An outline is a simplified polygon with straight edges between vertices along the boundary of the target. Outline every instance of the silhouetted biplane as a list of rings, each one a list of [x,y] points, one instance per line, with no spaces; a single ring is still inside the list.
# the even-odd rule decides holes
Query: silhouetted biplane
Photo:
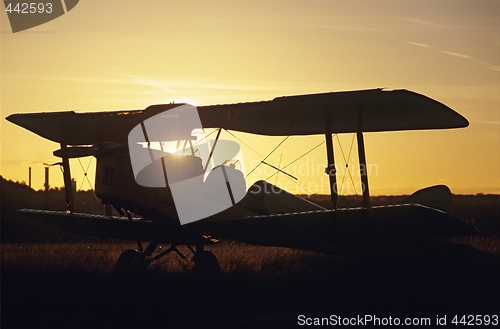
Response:
[[[68,112],[12,114],[6,119],[60,145],[53,154],[62,158],[67,207],[67,212],[27,209],[18,210],[23,214],[70,232],[98,237],[137,240],[138,251],[127,250],[119,257],[122,263],[143,264],[174,251],[182,256],[176,246],[187,245],[193,253],[195,262],[217,262],[214,256],[203,248],[217,237],[258,245],[286,247],[319,251],[342,245],[383,241],[436,238],[477,234],[476,228],[447,213],[451,203],[451,191],[442,185],[419,190],[400,204],[385,206],[371,206],[367,170],[360,171],[363,188],[363,207],[337,209],[336,174],[332,133],[356,133],[360,168],[366,168],[363,132],[372,132],[458,128],[469,126],[466,119],[442,103],[411,91],[375,89],[282,97],[267,101],[194,107],[181,104],[154,105],[142,110],[84,113]],[[291,194],[268,182],[258,181],[246,189],[244,178],[232,157],[237,150],[224,159],[224,152],[215,155],[221,130],[273,136],[308,135],[324,134],[326,141],[327,165],[325,171],[329,178],[333,209],[327,209]],[[92,156],[97,158],[95,192],[103,204],[113,206],[121,216],[74,213],[69,158]],[[214,190],[225,191],[225,206],[195,215],[184,226],[180,213],[194,213],[202,206],[199,198],[210,196]],[[217,138],[206,143],[203,151],[194,132],[202,128],[216,128]],[[188,195],[181,205],[175,198],[174,184],[191,180],[198,182],[180,192]],[[178,121],[179,108],[196,109],[193,121]],[[154,256],[158,244],[169,244],[170,248]],[[133,152],[145,158],[134,164]],[[144,250],[141,242],[150,242]]]

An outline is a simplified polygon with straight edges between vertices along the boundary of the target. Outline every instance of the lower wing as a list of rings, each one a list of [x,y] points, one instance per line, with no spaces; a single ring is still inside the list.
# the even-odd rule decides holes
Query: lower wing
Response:
[[[200,221],[181,226],[169,232],[154,222],[146,220],[134,220],[131,227],[130,221],[122,217],[109,217],[105,216],[29,209],[20,209],[20,213],[72,233],[97,237],[147,241],[158,241],[165,243],[194,244],[184,238],[187,232],[201,232],[217,238],[225,238],[256,245],[289,247],[308,250],[318,247],[380,241],[437,238],[476,235],[478,230],[465,222],[445,212],[417,204],[402,204],[400,205],[382,206],[367,208],[351,208],[332,210],[317,210],[302,212],[256,216],[234,219]]]

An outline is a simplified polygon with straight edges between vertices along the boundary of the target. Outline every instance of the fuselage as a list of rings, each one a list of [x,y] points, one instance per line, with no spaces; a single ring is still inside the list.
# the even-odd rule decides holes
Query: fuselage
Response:
[[[138,177],[134,177],[129,152],[102,152],[96,155],[97,159],[95,186],[95,192],[103,204],[111,204],[115,208],[128,210],[148,219],[157,220],[162,220],[178,224],[179,221],[172,192],[167,182],[166,187],[146,187],[136,183],[143,176],[148,176],[148,171],[155,170],[156,163],[153,163],[142,170]],[[192,176],[202,180],[201,186],[210,184],[210,174],[203,183],[203,168],[200,157],[192,156],[174,156],[173,161],[177,161],[178,170],[185,176]],[[249,211],[245,209],[244,203],[240,203],[209,217],[213,219],[219,219],[238,218],[249,215]],[[226,169],[228,174],[242,174],[233,169]],[[197,200],[193,200],[192,207],[197,207]],[[167,155],[161,161],[169,161]],[[211,187],[218,187],[211,184],[208,188],[209,193]]]

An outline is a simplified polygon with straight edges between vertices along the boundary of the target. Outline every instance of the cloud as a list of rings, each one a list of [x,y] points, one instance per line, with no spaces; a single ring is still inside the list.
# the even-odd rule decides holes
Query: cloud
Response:
[[[426,48],[432,48],[432,47],[426,44],[414,42],[406,41],[404,41],[405,43],[416,46]]]
[[[460,58],[474,62],[481,65],[485,68],[489,70],[496,71],[500,71],[500,66],[496,65],[483,61],[477,59],[469,55],[451,51],[444,50],[430,46],[430,45],[423,43],[415,42],[406,40],[402,40],[398,39],[398,41],[405,43],[409,45],[428,49],[447,55]]]
[[[445,54],[449,55],[466,59],[469,59],[477,62],[479,62],[470,56],[454,52],[447,51],[441,50],[440,51],[440,52]]]
[[[2,74],[2,77],[8,78],[35,79],[70,82],[93,84],[94,88],[96,84],[101,84],[127,86],[143,86],[152,87],[151,90],[137,90],[136,93],[141,94],[154,94],[160,92],[166,92],[170,94],[181,94],[188,90],[230,90],[253,91],[260,91],[270,89],[269,84],[263,81],[221,81],[210,79],[204,79],[184,77],[170,77],[166,79],[156,78],[125,73],[96,74],[88,73],[67,73],[57,74],[41,72],[35,75],[14,75]],[[117,91],[125,91],[122,89],[117,89]],[[131,91],[126,90],[127,94]]]
[[[403,17],[398,19],[408,22],[413,23],[424,26],[438,28],[449,28],[450,26],[448,25],[440,24],[430,21],[423,20],[405,17]]]
[[[500,121],[488,120],[472,120],[470,121],[474,123],[489,124],[496,125],[500,125]]]
[[[488,66],[488,69],[495,71],[496,71],[500,72],[500,66],[490,65],[492,66]]]
[[[143,85],[150,86],[160,89],[169,93],[175,93],[175,91],[170,88],[165,82],[158,80],[156,80],[139,76],[127,74],[121,74],[122,76],[127,77],[132,79],[135,83]]]

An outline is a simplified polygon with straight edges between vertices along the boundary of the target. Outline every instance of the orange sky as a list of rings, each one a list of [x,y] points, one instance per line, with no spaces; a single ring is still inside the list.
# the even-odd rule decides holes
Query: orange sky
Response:
[[[84,0],[65,15],[43,25],[13,35],[4,10],[1,15],[1,175],[8,179],[28,181],[28,166],[33,170],[32,186],[38,190],[43,184],[43,162],[58,162],[51,154],[58,146],[4,120],[11,113],[70,110],[91,111],[144,108],[150,105],[175,101],[202,105],[271,99],[277,96],[368,88],[408,89],[429,96],[451,107],[471,121],[466,129],[430,131],[377,133],[365,134],[367,160],[374,168],[369,177],[372,195],[410,193],[421,187],[437,184],[448,184],[454,193],[500,193],[500,2],[496,1],[229,1],[110,1]],[[328,179],[319,169],[327,163],[324,145],[297,162],[295,170],[303,189],[280,174],[277,183],[294,193],[328,193],[319,187]],[[268,159],[274,166],[287,164],[322,141],[321,136],[291,138]],[[282,138],[258,137],[238,134],[264,157]],[[81,188],[87,189],[81,168],[89,165],[90,157],[71,161],[73,176]],[[51,168],[51,186],[62,186],[62,176],[57,167]],[[342,151],[348,156],[352,135],[341,135]],[[260,157],[244,148],[247,165]],[[345,164],[340,148],[336,144],[336,157],[340,169]],[[348,162],[354,169],[357,162],[356,143]],[[251,179],[266,178],[271,171],[262,172]],[[342,191],[353,194],[352,184],[346,184]],[[344,179],[342,169],[338,180]]]

